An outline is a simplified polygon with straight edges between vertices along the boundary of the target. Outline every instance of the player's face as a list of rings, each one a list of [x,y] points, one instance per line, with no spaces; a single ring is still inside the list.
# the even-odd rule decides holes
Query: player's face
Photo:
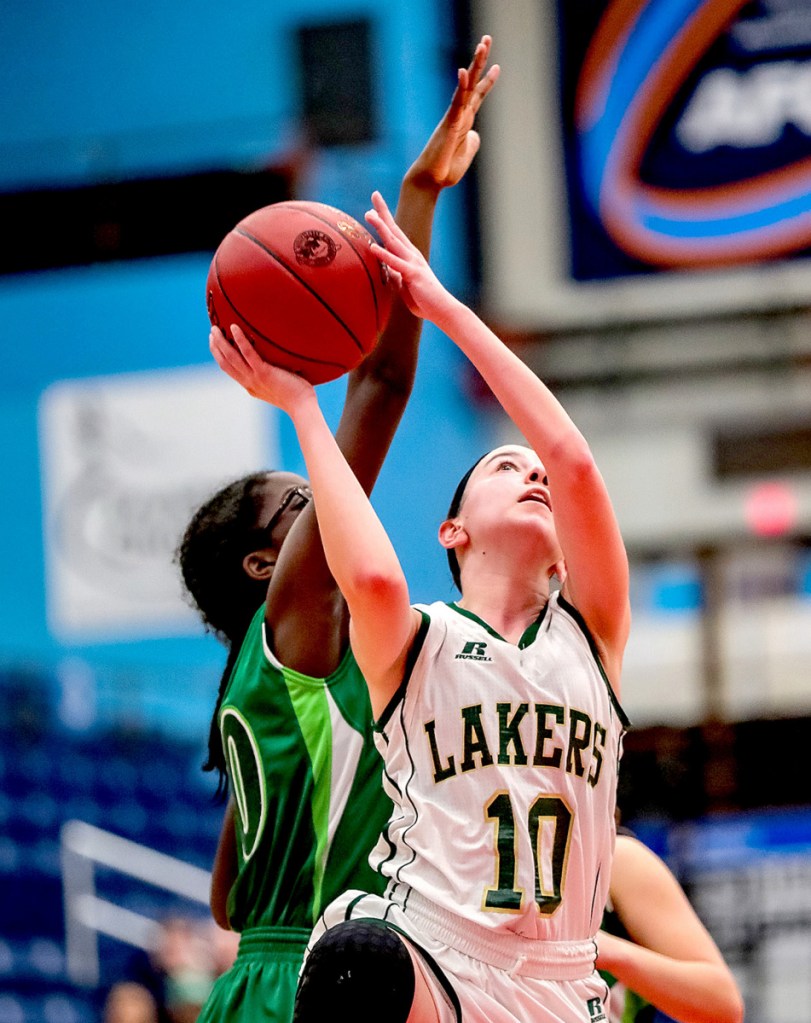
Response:
[[[293,473],[279,472],[269,477],[262,512],[262,528],[265,535],[267,545],[278,553],[290,529],[300,513],[307,505],[313,496],[308,483],[303,477]]]
[[[472,537],[490,538],[488,542],[497,542],[503,537],[506,542],[511,542],[512,527],[532,529],[534,538],[546,547],[557,549],[551,498],[544,466],[533,450],[519,445],[506,445],[496,449],[483,458],[472,473],[466,489],[460,513]]]

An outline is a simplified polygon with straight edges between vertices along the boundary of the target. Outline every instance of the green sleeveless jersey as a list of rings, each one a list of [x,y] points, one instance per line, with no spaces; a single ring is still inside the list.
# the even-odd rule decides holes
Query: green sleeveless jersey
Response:
[[[368,855],[386,826],[393,805],[382,789],[382,761],[375,747],[367,686],[349,648],[336,672],[324,679],[315,679],[282,666],[269,647],[262,606],[254,618],[242,646],[221,705],[219,722],[235,806],[239,871],[228,900],[229,917],[233,930],[273,927],[310,929],[324,906],[349,887],[374,892],[383,891],[383,880],[368,865]]]

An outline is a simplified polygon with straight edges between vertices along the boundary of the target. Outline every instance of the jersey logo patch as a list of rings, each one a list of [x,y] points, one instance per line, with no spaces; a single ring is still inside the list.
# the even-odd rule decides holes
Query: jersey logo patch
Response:
[[[479,641],[469,641],[464,644],[463,650],[455,655],[455,659],[463,659],[479,661],[492,661],[492,658],[486,654],[487,643]]]
[[[589,1023],[600,1023],[607,1019],[603,1008],[602,1001],[598,996],[587,1000],[587,1009],[589,1013]]]

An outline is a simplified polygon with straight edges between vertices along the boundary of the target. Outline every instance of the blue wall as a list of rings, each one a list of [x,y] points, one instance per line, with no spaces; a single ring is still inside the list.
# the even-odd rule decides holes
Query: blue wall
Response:
[[[451,26],[442,4],[409,0],[385,4],[294,2],[217,4],[196,2],[124,4],[89,1],[80,5],[13,1],[0,8],[5,58],[0,64],[0,187],[9,190],[211,168],[248,167],[278,159],[298,143],[299,89],[293,35],[296,25],[368,14],[373,21],[376,106],[381,130],[376,143],[312,153],[299,195],[332,203],[361,218],[375,186],[394,201],[401,176],[443,111],[455,80]],[[70,659],[113,679],[141,666],[144,678],[164,685],[174,670],[200,670],[206,700],[195,721],[209,712],[210,681],[221,667],[221,649],[209,637],[132,641],[67,648],[50,635],[46,624],[37,404],[43,390],[57,380],[210,363],[203,289],[210,254],[0,278],[0,320],[4,327],[4,364],[0,382],[0,434],[7,487],[0,509],[1,604],[0,665],[32,664],[52,671]],[[376,503],[403,558],[415,599],[449,598],[453,590],[434,533],[457,478],[488,442],[489,426],[470,402],[463,385],[466,367],[446,338],[427,328],[417,389],[376,493]],[[444,196],[435,230],[434,263],[443,281],[468,298],[461,189]],[[322,399],[333,423],[341,409],[343,382],[321,387]],[[280,423],[285,467],[302,468],[290,428]]]

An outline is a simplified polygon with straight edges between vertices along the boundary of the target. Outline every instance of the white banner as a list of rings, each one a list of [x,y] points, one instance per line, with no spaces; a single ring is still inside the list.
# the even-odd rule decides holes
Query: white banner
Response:
[[[40,436],[49,628],[61,640],[71,642],[194,633],[196,620],[185,602],[173,553],[193,509],[218,487],[246,473],[278,464],[277,415],[247,394],[215,368],[202,367],[58,382],[43,393],[40,404]]]

